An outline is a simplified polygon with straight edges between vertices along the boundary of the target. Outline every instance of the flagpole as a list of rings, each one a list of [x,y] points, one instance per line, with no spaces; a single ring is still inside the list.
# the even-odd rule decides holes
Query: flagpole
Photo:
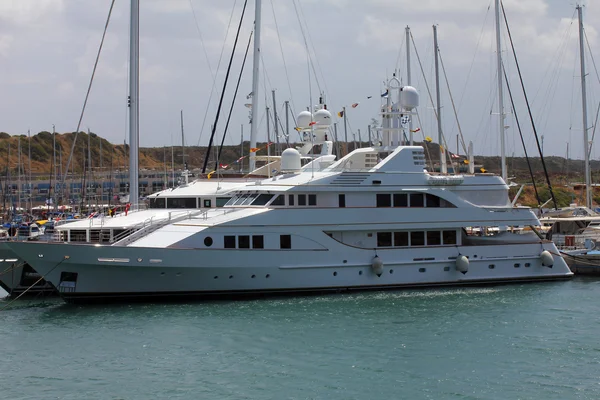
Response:
[[[346,156],[348,153],[348,141],[347,122],[346,108],[345,105],[342,109],[344,126],[345,142],[344,148],[345,154]]]
[[[406,50],[407,72],[407,86],[411,86],[410,52],[410,27],[406,26]],[[414,144],[413,139],[413,127],[412,116],[409,121],[409,138],[411,147]]]

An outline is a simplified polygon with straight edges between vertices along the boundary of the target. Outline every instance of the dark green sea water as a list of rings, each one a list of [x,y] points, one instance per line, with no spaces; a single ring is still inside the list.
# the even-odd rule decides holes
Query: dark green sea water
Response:
[[[0,392],[3,399],[455,399],[600,399],[600,280],[576,279],[566,282],[458,289],[441,289],[209,303],[122,305],[84,307],[64,305],[59,301],[22,301],[0,315]]]

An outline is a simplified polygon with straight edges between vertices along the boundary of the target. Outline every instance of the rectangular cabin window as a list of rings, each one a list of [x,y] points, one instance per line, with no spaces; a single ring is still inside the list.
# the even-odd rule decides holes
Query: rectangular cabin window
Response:
[[[276,199],[272,201],[271,206],[281,206],[285,205],[285,196],[283,195],[279,195],[275,198]]]
[[[316,194],[309,194],[308,197],[308,205],[311,206],[316,206],[317,204],[317,198]]]
[[[243,249],[249,249],[250,247],[250,236],[248,235],[242,235],[238,236],[238,248]]]
[[[339,207],[342,208],[346,207],[345,194],[340,194],[338,195],[339,203]]]
[[[244,195],[239,195],[235,201],[234,200],[233,205],[237,206],[242,204],[247,198],[250,195],[246,194],[242,194]]]
[[[413,246],[424,246],[425,244],[425,232],[421,231],[413,231],[415,232],[410,232],[410,245]]]
[[[268,194],[260,194],[251,204],[251,205],[256,206],[262,206],[266,205],[273,196],[274,195]]]
[[[392,232],[377,232],[377,246],[380,247],[391,247],[392,245]]]
[[[414,193],[410,194],[410,208],[417,207],[415,208],[424,207],[424,197],[422,193]]]
[[[196,199],[195,197],[193,198],[167,198],[167,208],[196,208],[197,206]]]
[[[229,199],[225,205],[227,206],[231,206],[234,205],[237,200],[239,196],[240,195],[234,195]]]
[[[393,195],[393,203],[394,207],[408,207],[408,194],[404,193],[396,193],[394,194]]]
[[[224,236],[224,248],[236,248],[236,237],[234,236]]]
[[[440,203],[440,198],[434,195],[427,193],[426,196],[426,207],[431,208],[438,208],[441,206]]]
[[[280,235],[280,248],[283,249],[291,249],[291,235]]]
[[[409,233],[407,232],[394,232],[394,246],[399,247],[404,247],[409,246]]]
[[[150,201],[150,208],[165,208],[166,204],[165,198],[151,198]]]
[[[240,204],[244,206],[246,205],[250,205],[253,202],[256,197],[256,195],[250,195]]]
[[[294,196],[295,195],[291,194],[289,195],[288,196],[288,205],[290,206],[294,206]]]
[[[377,194],[376,197],[377,207],[391,207],[391,194]]]
[[[252,248],[255,249],[263,249],[264,247],[264,239],[263,235],[253,235],[252,238]]]
[[[229,198],[227,197],[217,197],[216,200],[216,207],[218,207],[219,208],[224,206],[229,200]]]
[[[306,206],[306,195],[304,194],[299,194],[298,197],[298,205],[301,206]]]
[[[203,207],[206,208],[211,208],[212,204],[212,203],[211,199],[204,199],[203,202]]]
[[[427,231],[426,236],[427,234],[427,245],[430,246],[442,245],[441,238],[441,232],[439,231]]]
[[[445,208],[456,208],[456,206],[450,202],[444,199],[440,198],[440,207]]]
[[[443,244],[446,245],[453,245],[457,244],[457,234],[455,230],[444,230],[442,234],[443,238]]]

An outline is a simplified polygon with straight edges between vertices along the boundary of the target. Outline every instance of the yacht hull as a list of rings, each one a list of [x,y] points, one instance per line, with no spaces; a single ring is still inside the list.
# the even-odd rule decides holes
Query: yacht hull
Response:
[[[340,245],[340,249],[327,249],[318,251],[274,250],[212,250],[74,245],[43,243],[16,243],[8,245],[58,288],[60,294],[66,301],[75,302],[191,297],[210,298],[224,298],[305,293],[337,292],[356,290],[374,290],[449,285],[473,285],[531,281],[545,281],[571,278],[572,273],[551,242],[501,245],[403,249],[362,249]],[[459,254],[469,256],[469,270],[463,274],[456,269],[456,258]],[[555,254],[553,267],[543,266],[540,256],[543,249]],[[384,264],[378,276],[372,265],[376,254]]]
[[[56,288],[44,280],[39,281],[40,275],[35,272],[30,266],[21,259],[8,247],[7,242],[0,242],[0,287],[7,292],[9,297],[14,297],[22,295],[29,297],[34,296],[39,296],[56,295]]]

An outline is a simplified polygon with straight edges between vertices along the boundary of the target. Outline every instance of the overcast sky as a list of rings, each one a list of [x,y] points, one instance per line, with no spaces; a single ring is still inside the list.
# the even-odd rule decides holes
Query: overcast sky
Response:
[[[499,154],[493,0],[263,0],[261,97],[260,138],[267,138],[264,116],[265,96],[271,104],[271,89],[276,89],[278,112],[283,112],[283,101],[290,100],[295,115],[317,99],[319,90],[325,92],[332,113],[357,102],[359,106],[347,111],[351,138],[360,129],[364,141],[368,123],[378,112],[383,80],[397,68],[403,79],[406,72],[404,27],[410,25],[425,73],[424,79],[413,51],[412,64],[413,85],[421,92],[420,133],[437,138],[437,129],[424,81],[434,90],[432,24],[438,25],[440,50],[466,141],[473,140],[476,154]],[[111,0],[0,0],[0,130],[13,134],[51,130],[54,123],[58,132],[75,131]],[[184,109],[186,145],[206,144],[244,0],[141,0],[141,37],[140,140],[142,147],[180,144],[179,111]],[[576,14],[573,0],[504,0],[515,44],[539,133],[544,135],[544,153],[564,156],[569,142],[572,158],[583,158],[583,145]],[[122,143],[127,134],[127,84],[129,0],[117,0],[82,127],[93,131],[115,143]],[[226,144],[239,143],[241,123],[247,139],[250,131],[246,96],[251,90],[251,53],[247,61]],[[254,1],[249,1],[218,132],[222,133],[243,54],[254,20]],[[503,31],[504,56],[530,155],[534,144],[513,61]],[[600,60],[597,27],[600,22],[600,4],[587,0],[584,15],[587,35],[593,56]],[[444,131],[451,150],[456,150],[457,128],[446,84],[442,78]],[[589,122],[593,123],[600,98],[598,78],[588,54]],[[507,121],[507,155],[524,153],[511,115]],[[300,23],[304,28],[317,77],[308,73],[307,54]],[[221,65],[216,68],[225,42]],[[594,145],[593,158],[600,156]],[[215,88],[210,100],[215,75]]]

